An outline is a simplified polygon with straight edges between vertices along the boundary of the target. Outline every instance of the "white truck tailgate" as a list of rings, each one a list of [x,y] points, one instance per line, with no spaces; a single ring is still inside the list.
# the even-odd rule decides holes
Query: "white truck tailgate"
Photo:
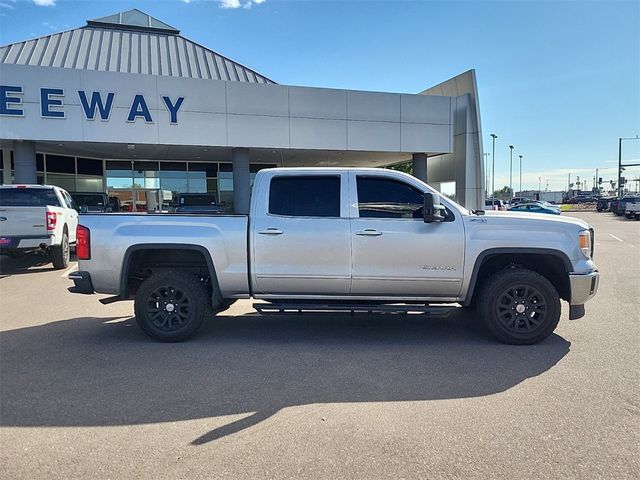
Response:
[[[49,233],[46,227],[46,207],[38,207],[6,206],[0,208],[0,237],[19,236],[34,236],[38,235],[45,236]]]

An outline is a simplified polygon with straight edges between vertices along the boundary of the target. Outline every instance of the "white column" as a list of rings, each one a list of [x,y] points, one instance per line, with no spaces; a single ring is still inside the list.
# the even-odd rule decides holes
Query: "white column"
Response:
[[[35,142],[29,141],[16,141],[14,144],[14,156],[15,178],[15,183],[20,184],[37,184],[37,176],[36,157]]]
[[[413,176],[421,180],[426,183],[427,181],[427,153],[414,153],[412,158],[413,172]]]
[[[233,192],[234,212],[242,214],[248,214],[250,205],[250,186],[249,153],[249,149],[245,148],[232,148],[233,179]]]
[[[8,185],[12,183],[11,174],[11,164],[10,149],[2,149],[1,152],[2,157],[3,173],[2,183]]]

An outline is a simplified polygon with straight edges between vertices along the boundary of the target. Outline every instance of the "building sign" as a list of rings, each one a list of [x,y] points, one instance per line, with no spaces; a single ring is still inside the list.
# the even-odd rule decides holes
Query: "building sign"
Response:
[[[116,93],[112,92],[103,93],[96,91],[89,92],[79,89],[77,93],[85,120],[95,120],[97,116],[101,121],[109,121]],[[42,118],[61,119],[65,118],[64,104],[65,92],[62,88],[48,88],[42,87],[40,91],[40,112]],[[23,87],[15,85],[0,85],[0,116],[17,116],[21,117],[25,115],[22,101]],[[144,95],[138,94],[132,98],[126,121],[134,124],[138,119],[142,119],[147,123],[153,123],[154,119],[147,105]],[[170,114],[170,124],[178,124],[178,114],[186,97],[179,96],[174,100],[165,95],[161,95],[162,103]]]

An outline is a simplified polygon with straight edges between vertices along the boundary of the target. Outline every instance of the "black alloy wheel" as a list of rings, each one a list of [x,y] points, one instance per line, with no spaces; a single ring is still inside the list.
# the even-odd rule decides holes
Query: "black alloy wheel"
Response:
[[[509,268],[498,272],[485,279],[482,288],[478,291],[477,307],[483,321],[492,334],[501,342],[520,345],[537,343],[546,338],[555,330],[560,318],[560,299],[557,291],[551,282],[540,274],[524,268]]]
[[[197,275],[178,270],[165,270],[153,274],[141,284],[136,294],[134,305],[136,320],[141,329],[149,336],[156,340],[166,342],[175,342],[184,340],[194,335],[201,326],[207,313],[211,311],[211,296]]]

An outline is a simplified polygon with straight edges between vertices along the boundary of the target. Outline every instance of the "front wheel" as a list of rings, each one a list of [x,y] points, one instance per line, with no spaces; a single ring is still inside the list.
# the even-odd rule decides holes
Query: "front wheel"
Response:
[[[560,317],[560,299],[555,287],[543,276],[530,270],[519,268],[505,270],[497,273],[488,278],[479,295],[478,302],[479,311],[486,326],[497,339],[504,343],[521,345],[526,344],[535,344],[548,337],[557,327]]]
[[[207,313],[210,309],[210,297],[204,285],[197,276],[176,270],[167,270],[153,275],[142,282],[136,294],[134,305],[136,320],[140,328],[150,337],[155,340],[165,342],[176,342],[185,340],[194,335],[201,326]]]

